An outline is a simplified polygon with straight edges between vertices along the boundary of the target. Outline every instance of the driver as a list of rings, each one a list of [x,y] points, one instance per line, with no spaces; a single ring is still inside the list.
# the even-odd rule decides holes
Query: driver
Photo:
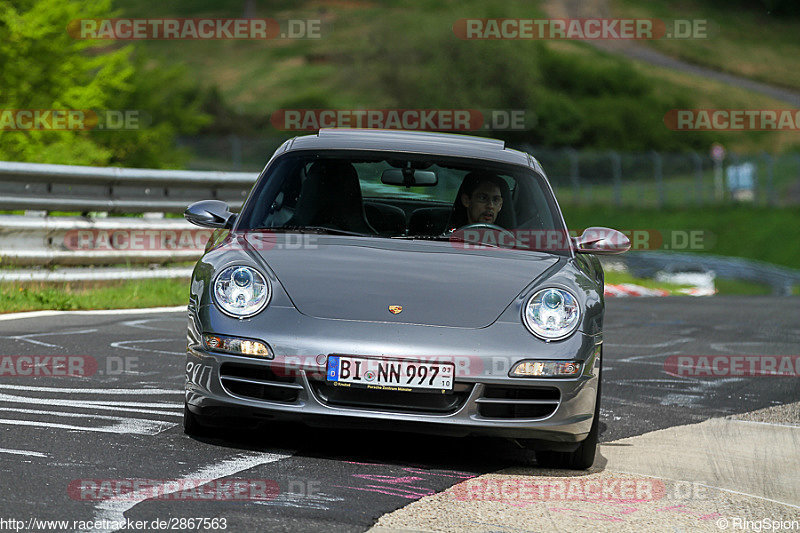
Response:
[[[482,223],[487,224],[495,224],[497,217],[503,206],[502,185],[502,178],[493,174],[475,171],[467,174],[462,185],[461,202],[465,209],[466,219],[466,224]]]

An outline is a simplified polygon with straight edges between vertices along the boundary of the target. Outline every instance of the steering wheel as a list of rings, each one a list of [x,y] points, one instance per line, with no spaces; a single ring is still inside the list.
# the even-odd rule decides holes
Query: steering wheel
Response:
[[[473,224],[468,224],[461,227],[454,231],[464,231],[472,229],[488,229],[499,232],[503,235],[510,237],[513,241],[513,246],[510,247],[515,247],[518,243],[516,236],[510,231],[497,225],[489,223],[471,223]],[[500,241],[498,238],[498,243]]]

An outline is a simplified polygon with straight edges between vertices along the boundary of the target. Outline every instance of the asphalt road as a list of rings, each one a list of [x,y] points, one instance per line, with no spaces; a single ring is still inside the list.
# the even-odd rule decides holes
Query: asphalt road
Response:
[[[309,530],[364,531],[382,515],[473,476],[533,460],[533,455],[502,439],[462,439],[379,432],[310,429],[294,425],[276,425],[258,433],[227,433],[218,439],[194,439],[184,435],[181,428],[185,333],[185,312],[135,314],[68,314],[0,321],[0,356],[72,356],[90,367],[96,360],[97,370],[91,377],[41,376],[0,376],[0,529],[9,529],[8,519],[25,521],[23,530],[47,530],[27,522],[30,518],[69,521],[50,530],[75,530],[87,525],[72,521],[224,518],[228,531],[304,531]],[[737,298],[686,298],[607,299],[601,439],[606,442],[655,430],[799,400],[795,377],[681,378],[664,373],[664,362],[670,355],[797,355],[800,344],[800,299],[771,297]],[[256,501],[210,501],[194,498],[166,501],[148,499],[145,491],[113,503],[91,500],[103,492],[80,491],[77,486],[93,487],[87,480],[134,480],[183,481],[185,488],[209,479],[265,480],[280,493],[274,499]]]

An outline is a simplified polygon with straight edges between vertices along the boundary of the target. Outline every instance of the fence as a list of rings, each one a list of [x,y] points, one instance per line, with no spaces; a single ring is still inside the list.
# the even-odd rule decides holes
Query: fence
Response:
[[[539,160],[556,192],[560,203],[570,205],[612,205],[618,207],[688,207],[739,202],[754,205],[800,205],[800,155],[792,154],[777,156],[764,153],[749,155],[729,153],[722,163],[717,164],[708,156],[694,152],[676,153],[650,152],[646,153],[582,151],[570,149],[537,149],[528,145],[517,147],[530,153]]]
[[[729,153],[718,168],[707,153],[688,152],[674,153],[650,151],[644,153],[546,148],[509,143],[510,147],[529,152],[540,161],[556,191],[560,203],[567,205],[611,205],[619,207],[636,206],[653,208],[684,207],[740,202],[758,205],[800,205],[800,154],[773,155],[765,153],[751,154]],[[193,154],[189,167],[194,168],[214,168],[222,170],[261,170],[268,156],[286,139],[230,136],[210,136],[181,139],[181,145]],[[752,164],[752,182],[729,179],[729,171],[747,164]]]

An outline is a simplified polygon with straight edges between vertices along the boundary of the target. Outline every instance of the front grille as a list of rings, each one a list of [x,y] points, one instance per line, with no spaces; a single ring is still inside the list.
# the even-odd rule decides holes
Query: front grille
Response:
[[[410,412],[444,414],[455,412],[463,405],[473,388],[473,384],[455,383],[451,394],[443,394],[439,392],[411,392],[389,391],[340,387],[331,385],[324,381],[314,379],[311,383],[314,392],[321,402],[327,405],[398,412]]]
[[[220,377],[223,388],[229,393],[236,396],[258,400],[289,403],[297,402],[302,386],[291,376],[278,376],[271,368],[260,365],[251,365],[235,363],[223,363],[220,368]]]
[[[486,386],[481,397],[477,399],[479,416],[484,418],[503,419],[524,419],[543,418],[551,415],[557,409],[560,399],[560,389],[553,387],[522,387]]]

